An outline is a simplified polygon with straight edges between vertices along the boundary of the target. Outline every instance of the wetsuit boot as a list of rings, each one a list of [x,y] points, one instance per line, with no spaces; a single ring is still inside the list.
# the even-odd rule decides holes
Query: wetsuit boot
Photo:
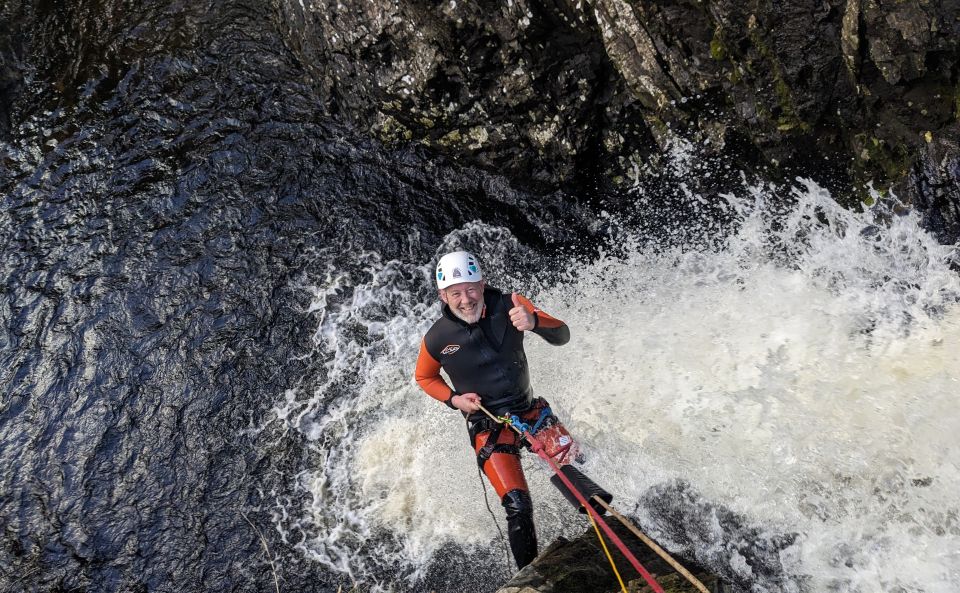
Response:
[[[502,500],[502,505],[506,512],[508,527],[508,537],[511,549],[517,566],[521,569],[532,561],[537,556],[538,547],[533,518],[533,512],[532,501],[528,492],[520,489],[515,489],[507,493]]]

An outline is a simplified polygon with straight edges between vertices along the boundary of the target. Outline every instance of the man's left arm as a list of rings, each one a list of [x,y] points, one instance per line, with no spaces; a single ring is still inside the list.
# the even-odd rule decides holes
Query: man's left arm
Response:
[[[539,335],[549,343],[555,345],[564,345],[570,340],[570,332],[568,326],[562,321],[536,308],[530,300],[514,292],[511,297],[514,306],[510,311],[510,317],[512,322],[517,329],[523,331],[532,331]]]

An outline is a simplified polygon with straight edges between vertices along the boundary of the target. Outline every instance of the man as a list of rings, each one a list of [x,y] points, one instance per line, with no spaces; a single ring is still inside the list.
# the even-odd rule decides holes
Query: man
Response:
[[[559,453],[561,463],[577,455],[568,434],[550,413],[547,403],[541,398],[533,399],[523,341],[526,332],[533,332],[555,346],[569,342],[570,333],[565,323],[535,308],[529,300],[515,293],[506,294],[485,284],[478,260],[469,252],[459,251],[442,256],[437,266],[436,277],[443,313],[422,339],[415,375],[416,381],[429,395],[466,415],[472,443],[478,455],[478,462],[500,498],[506,511],[510,547],[519,569],[537,557],[537,545],[530,495],[520,463],[519,437],[515,432],[492,421],[480,409],[481,404],[494,415],[517,414],[526,422],[548,426],[562,446]],[[449,387],[440,374],[441,368],[446,371],[453,385]]]

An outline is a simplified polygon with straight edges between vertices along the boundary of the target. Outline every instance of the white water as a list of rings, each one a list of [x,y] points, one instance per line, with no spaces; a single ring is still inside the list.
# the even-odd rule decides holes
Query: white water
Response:
[[[547,289],[530,283],[529,275],[507,276],[517,261],[531,259],[506,232],[476,224],[451,235],[438,253],[460,245],[477,251],[495,285],[527,291],[538,305],[569,323],[574,339],[564,348],[554,348],[530,335],[527,348],[536,392],[548,397],[591,456],[585,471],[614,493],[621,509],[629,512],[649,490],[682,481],[699,497],[685,512],[698,524],[688,540],[674,541],[660,511],[646,503],[634,511],[646,528],[674,549],[689,546],[700,560],[758,591],[803,591],[956,593],[960,586],[960,417],[956,412],[960,373],[960,283],[948,264],[952,249],[937,245],[909,215],[875,227],[872,215],[842,211],[820,187],[805,183],[792,191],[796,204],[785,218],[772,216],[770,203],[785,202],[773,189],[753,188],[726,198],[742,222],[717,252],[629,248],[625,258],[603,257],[572,269]],[[383,262],[374,254],[364,254],[365,274],[332,274],[313,289],[313,315],[319,319],[315,345],[330,358],[326,382],[285,396],[275,411],[285,426],[307,435],[318,463],[298,478],[314,503],[305,515],[285,516],[291,505],[278,504],[277,526],[286,536],[301,530],[311,536],[299,546],[305,554],[359,582],[376,583],[388,590],[414,590],[430,560],[450,543],[503,555],[459,416],[420,392],[411,377],[420,339],[439,311],[431,285],[432,262]],[[586,527],[555,494],[538,462],[526,460],[543,547],[557,534],[575,535]],[[762,539],[797,533],[795,541],[777,554],[775,579],[751,563],[743,533]],[[729,509],[757,531],[731,532],[715,509]],[[504,579],[503,561],[490,569],[493,581]],[[502,523],[502,512],[493,495],[490,503]]]

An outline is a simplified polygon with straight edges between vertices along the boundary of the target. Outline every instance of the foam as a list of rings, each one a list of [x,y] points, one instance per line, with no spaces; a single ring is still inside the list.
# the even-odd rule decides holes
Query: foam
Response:
[[[680,479],[711,504],[733,511],[771,534],[797,533],[796,541],[780,553],[782,575],[772,582],[740,552],[728,553],[726,572],[754,583],[753,590],[954,592],[960,589],[960,417],[955,413],[960,374],[960,283],[949,267],[953,253],[920,230],[916,217],[847,212],[835,204],[822,188],[803,180],[788,194],[770,186],[746,188],[742,196],[724,196],[739,218],[735,229],[716,250],[626,244],[613,256],[572,264],[564,280],[531,293],[536,303],[572,326],[571,344],[557,349],[531,336],[527,348],[535,391],[549,398],[590,456],[585,471],[614,494],[627,511],[658,487]],[[277,521],[282,532],[295,523],[313,534],[300,546],[305,554],[353,579],[386,588],[416,584],[431,560],[451,542],[472,549],[498,545],[460,417],[421,392],[411,379],[420,338],[438,314],[429,263],[382,262],[368,253],[366,271],[349,280],[344,274],[315,289],[315,311],[321,311],[316,344],[329,360],[327,379],[306,397],[280,396],[276,419],[308,436],[322,464],[300,477],[313,503],[302,517]],[[505,274],[519,245],[505,231],[475,223],[451,235],[438,253],[463,245],[482,253],[484,269],[510,288],[521,281]],[[526,460],[542,541],[582,529],[535,459]],[[634,512],[665,539],[670,527],[642,504]],[[716,549],[694,549],[699,558],[717,563]],[[718,521],[713,538],[732,537]]]

